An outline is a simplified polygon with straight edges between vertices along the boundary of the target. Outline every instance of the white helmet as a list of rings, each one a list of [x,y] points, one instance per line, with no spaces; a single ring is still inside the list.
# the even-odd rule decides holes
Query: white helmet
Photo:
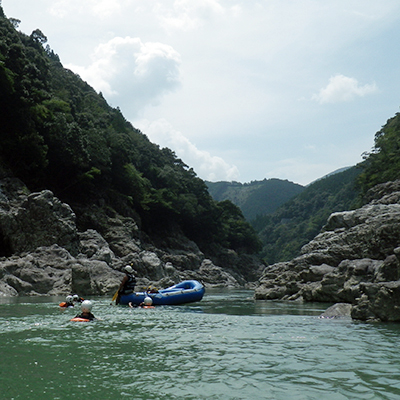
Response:
[[[133,268],[129,265],[128,265],[124,267],[124,269],[127,273],[131,274],[135,272],[134,271]]]
[[[71,297],[73,297],[73,301],[79,301],[79,296],[76,294],[75,294]]]
[[[66,302],[68,303],[72,303],[73,301],[73,296],[69,295],[66,297]]]
[[[90,312],[92,308],[92,302],[88,300],[84,300],[81,305],[81,307],[82,311],[86,310]]]
[[[153,301],[152,301],[151,297],[147,296],[144,299],[144,305],[148,306],[152,305]]]

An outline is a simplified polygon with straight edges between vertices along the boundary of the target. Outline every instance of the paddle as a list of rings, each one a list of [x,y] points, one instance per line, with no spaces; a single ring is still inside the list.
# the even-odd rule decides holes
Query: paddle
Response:
[[[117,298],[119,293],[119,289],[117,289],[117,290],[113,296],[111,302],[112,305],[113,303]]]

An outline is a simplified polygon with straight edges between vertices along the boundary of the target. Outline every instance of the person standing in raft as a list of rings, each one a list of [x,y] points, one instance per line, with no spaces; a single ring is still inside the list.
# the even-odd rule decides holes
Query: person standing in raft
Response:
[[[81,307],[82,313],[77,315],[75,318],[79,318],[86,319],[91,321],[97,318],[91,313],[92,307],[92,302],[88,300],[84,300],[81,305]]]
[[[125,295],[133,293],[136,285],[136,279],[134,275],[137,272],[129,265],[128,265],[124,267],[124,270],[126,274],[124,278],[123,278],[118,291],[118,296],[116,300],[116,303],[118,306],[121,295]]]

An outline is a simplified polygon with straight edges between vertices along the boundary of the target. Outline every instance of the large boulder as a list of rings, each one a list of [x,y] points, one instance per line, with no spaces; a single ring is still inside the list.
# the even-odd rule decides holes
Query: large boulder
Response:
[[[107,265],[104,261],[79,259],[70,265],[71,271],[71,292],[76,293],[81,293],[89,295],[108,294],[114,293],[118,287],[124,275],[122,272],[115,271]]]
[[[353,304],[351,314],[353,318],[367,320],[400,321],[400,261],[400,180],[396,182],[380,185],[368,193],[370,203],[356,210],[332,214],[320,234],[302,248],[300,256],[288,262],[278,263],[265,268],[255,290],[255,299],[279,299]]]
[[[41,246],[50,246],[54,244],[58,244],[74,254],[77,252],[78,240],[77,230],[75,221],[76,217],[70,206],[62,202],[52,194],[48,189],[38,193],[33,193],[29,194],[27,190],[23,190],[23,185],[17,180],[12,180],[8,179],[0,184],[0,250],[4,253],[2,255],[20,254],[24,252],[32,251]],[[18,197],[13,190],[18,187]]]
[[[1,287],[11,287],[18,295],[53,295],[70,293],[71,273],[69,266],[72,257],[68,251],[57,245],[47,247],[39,247],[34,252],[29,253],[22,257],[12,257],[0,262],[0,295],[9,295],[9,290],[2,290]]]
[[[198,271],[193,271],[187,275],[192,279],[200,280],[206,287],[220,287],[237,288],[241,286],[237,279],[230,273],[220,267],[215,265],[212,261],[208,259],[204,259]]]
[[[394,322],[400,322],[400,281],[391,281],[389,282],[383,282],[375,284],[367,283],[361,285],[361,289],[362,295],[358,298],[353,307],[351,314],[354,319],[387,321]]]
[[[329,218],[327,223],[320,234],[302,248],[301,252],[315,262],[325,262],[330,265],[336,266],[344,259],[370,258],[375,259],[381,259],[392,253],[399,244],[398,232],[400,231],[400,204],[369,204],[357,210],[337,213],[332,214]]]
[[[320,315],[320,318],[326,318],[330,319],[335,318],[350,318],[351,316],[352,309],[352,305],[348,303],[336,303]]]
[[[57,245],[46,247],[40,247],[22,257],[12,257],[0,262],[0,295],[4,296],[13,295],[56,295],[69,294],[74,292],[83,295],[103,295],[113,293],[119,285],[123,274],[113,269],[105,262],[94,259],[80,258],[75,258],[65,249]]]

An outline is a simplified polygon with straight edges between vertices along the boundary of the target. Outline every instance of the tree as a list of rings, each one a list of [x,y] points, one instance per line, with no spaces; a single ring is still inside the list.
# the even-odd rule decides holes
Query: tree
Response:
[[[47,42],[47,38],[43,33],[41,30],[37,29],[31,33],[30,38],[35,42],[42,44],[42,45],[46,43]]]
[[[125,119],[120,110],[110,107],[103,97],[71,71],[64,69],[58,57],[48,45],[44,48],[47,38],[38,28],[29,36],[15,30],[18,21],[11,22],[0,14],[0,166],[23,180],[32,191],[47,188],[63,201],[72,204],[78,211],[99,204],[112,215],[116,212],[123,216],[135,218],[142,230],[151,240],[160,238],[164,242],[172,228],[198,244],[200,248],[211,248],[214,242],[219,246],[224,242],[241,252],[245,248],[253,250],[256,239],[254,232],[244,219],[238,208],[229,204],[219,206],[211,197],[204,182],[181,160],[170,149],[161,149]],[[85,229],[97,228],[99,223],[90,219],[81,222]]]
[[[358,183],[363,193],[377,184],[400,178],[400,115],[398,112],[395,117],[389,119],[382,129],[375,134],[375,142],[374,147],[370,153],[364,153],[364,162],[359,165],[363,170],[358,180]]]
[[[9,18],[9,20],[15,29],[19,29],[18,28],[21,22],[21,20],[13,18]],[[0,4],[1,6],[1,2]]]

